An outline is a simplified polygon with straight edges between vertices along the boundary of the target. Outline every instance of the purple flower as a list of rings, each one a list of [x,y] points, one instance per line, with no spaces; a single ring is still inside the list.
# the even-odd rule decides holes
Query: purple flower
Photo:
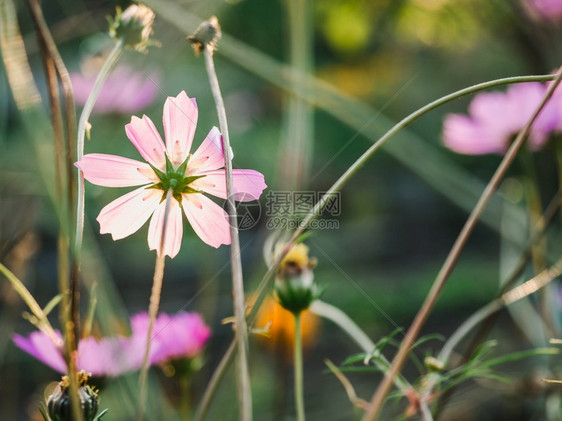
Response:
[[[141,73],[137,72],[126,66],[117,66],[104,83],[94,106],[93,111],[99,113],[115,113],[128,114],[136,112],[143,109],[153,101],[158,93],[158,86],[160,82],[159,76],[155,73],[148,76]],[[86,76],[80,73],[74,73],[70,75],[77,104],[84,105],[86,102],[94,85],[96,79],[95,75],[90,76]]]
[[[153,333],[153,341],[150,364],[159,364],[171,359],[192,358],[200,354],[205,344],[210,336],[210,329],[204,322],[200,315],[196,313],[180,312],[174,315],[161,314],[156,318]],[[148,313],[140,313],[133,317],[131,321],[133,336],[142,338],[146,341],[148,326]]]
[[[502,154],[507,150],[512,139],[526,124],[540,103],[547,89],[547,84],[533,83],[512,84],[505,93],[501,92],[482,93],[476,96],[469,106],[469,115],[451,114],[445,118],[443,129],[443,136],[445,145],[452,150],[460,153],[473,155],[495,153]],[[529,147],[534,150],[539,149],[547,141],[549,134],[562,128],[561,101],[562,95],[558,92],[545,107],[533,125],[529,137]]]
[[[14,333],[12,338],[15,344],[21,349],[55,370],[61,373],[65,373],[67,368],[60,349],[52,341],[43,331],[34,331],[27,338]],[[56,331],[57,335],[62,339],[59,331]]]
[[[77,369],[86,371],[95,376],[105,376],[112,377],[140,369],[144,355],[148,325],[148,317],[146,313],[141,313],[132,317],[131,322],[133,334],[129,337],[118,335],[98,339],[91,337],[82,338],[79,342],[77,356]],[[182,312],[172,316],[161,314],[156,320],[150,358],[150,364],[158,364],[169,359],[186,358],[191,358],[199,354],[210,335],[210,330],[199,314]],[[41,331],[34,331],[27,338],[17,334],[13,334],[13,340],[17,346],[37,359],[60,373],[66,373],[67,369],[61,349],[57,347],[49,337]],[[62,339],[61,333],[57,331],[57,335]]]
[[[544,19],[558,20],[562,18],[562,0],[524,0],[524,3],[534,12]]]

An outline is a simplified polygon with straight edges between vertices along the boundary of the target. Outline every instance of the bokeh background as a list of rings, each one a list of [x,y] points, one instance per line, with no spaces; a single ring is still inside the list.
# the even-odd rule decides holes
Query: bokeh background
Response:
[[[216,14],[225,35],[216,55],[216,66],[226,105],[237,168],[252,168],[264,173],[269,191],[324,191],[391,125],[433,99],[475,83],[507,76],[550,73],[560,64],[561,36],[559,22],[530,13],[524,0],[333,0],[309,1],[304,34],[290,11],[296,1],[225,0],[153,1],[147,3],[156,13],[154,36],[161,46],[149,48],[147,55],[128,50],[119,61],[155,89],[154,100],[136,112],[93,113],[87,152],[112,153],[137,159],[137,153],[125,136],[124,126],[132,115],[148,114],[160,130],[164,99],[184,90],[198,101],[199,119],[194,145],[198,145],[212,126],[218,123],[202,57],[196,57],[185,39],[200,20]],[[407,329],[474,203],[502,157],[498,156],[460,156],[442,146],[442,121],[447,112],[465,112],[471,96],[445,105],[412,124],[364,166],[343,189],[337,229],[318,229],[307,242],[311,254],[319,260],[314,276],[325,289],[322,299],[346,311],[376,342],[400,326]],[[57,218],[46,186],[53,183],[39,169],[53,158],[40,152],[23,126],[2,63],[0,70],[0,260],[17,273],[43,306],[57,293]],[[115,242],[107,235],[101,235],[95,218],[103,206],[126,190],[102,188],[88,184],[82,302],[85,312],[89,287],[97,281],[96,333],[126,332],[128,316],[147,309],[155,256],[146,246],[147,225],[128,238]],[[526,231],[520,180],[521,164],[518,160],[467,246],[422,334],[450,335],[467,316],[492,299],[499,288],[503,222],[508,221],[515,232]],[[182,310],[200,312],[212,329],[201,370],[192,378],[191,400],[196,405],[208,380],[233,336],[232,327],[220,322],[233,314],[227,247],[216,250],[204,245],[185,224],[181,253],[167,264],[160,310],[171,313]],[[14,346],[11,333],[28,333],[34,328],[21,317],[25,307],[6,281],[0,284],[0,420],[38,419],[36,407],[46,385],[59,376]],[[512,383],[469,382],[448,401],[442,420],[539,420],[549,392],[527,381],[545,362],[533,358],[501,369],[512,377]],[[116,5],[129,6],[127,2],[58,0],[43,2],[44,14],[69,71],[85,73],[112,44],[105,17],[114,15]],[[325,367],[324,358],[337,364],[360,351],[340,329],[325,320],[312,329],[304,339],[309,342],[305,360],[305,394],[308,419],[346,420],[359,418],[338,381]],[[251,364],[256,420],[293,420],[291,358],[252,337]],[[245,281],[250,294],[266,271],[262,246],[272,230],[267,227],[266,196],[261,196],[261,217],[255,227],[241,232]],[[35,33],[26,3],[16,0],[17,16],[34,77],[46,104],[45,79]],[[536,346],[507,312],[503,312],[488,337],[498,339],[498,354]],[[107,419],[127,419],[127,396],[137,377],[130,375],[108,382],[101,392],[101,406],[111,408]],[[155,419],[174,419],[178,385],[157,367],[152,369],[151,383],[160,400],[152,409]],[[209,419],[235,419],[237,411],[232,369],[215,398]],[[531,155],[546,199],[558,188],[552,147]],[[376,372],[348,373],[359,396],[369,399],[381,377]],[[287,66],[295,49],[302,49],[309,78],[293,86]],[[414,352],[418,357],[439,350],[443,340],[433,339]],[[387,407],[388,417],[401,415],[408,402]],[[412,362],[404,371],[414,381],[419,372]],[[303,98],[311,106],[295,105],[290,98]],[[295,123],[294,111],[305,117]],[[134,98],[135,93],[116,93]]]

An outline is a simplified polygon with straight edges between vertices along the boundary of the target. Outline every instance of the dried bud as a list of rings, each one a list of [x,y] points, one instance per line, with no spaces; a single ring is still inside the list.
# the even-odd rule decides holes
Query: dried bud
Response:
[[[110,34],[113,38],[124,41],[126,47],[132,48],[140,52],[145,52],[148,45],[155,45],[155,43],[149,39],[153,31],[152,27],[155,17],[154,11],[146,6],[142,5],[131,5],[124,12],[118,7],[115,19],[109,19],[110,29]]]
[[[216,49],[216,43],[221,37],[222,33],[216,16],[213,16],[209,19],[201,23],[195,31],[193,35],[187,37],[188,42],[190,42],[196,54],[203,52],[206,46],[209,46],[213,53]]]
[[[69,393],[70,387],[70,382],[67,376],[63,376],[62,380],[59,383],[52,394],[47,398],[47,411],[51,420],[68,421],[72,420],[71,406]],[[96,389],[86,384],[90,375],[81,370],[78,374],[78,380],[79,384],[78,394],[84,418],[85,421],[95,421],[98,410],[98,393]]]
[[[308,247],[303,244],[297,244],[286,255],[281,262],[277,271],[275,282],[275,291],[281,305],[292,313],[297,314],[309,307],[311,303],[319,297],[320,293],[318,288],[314,280],[314,274],[312,269],[316,266],[316,260],[308,257]]]

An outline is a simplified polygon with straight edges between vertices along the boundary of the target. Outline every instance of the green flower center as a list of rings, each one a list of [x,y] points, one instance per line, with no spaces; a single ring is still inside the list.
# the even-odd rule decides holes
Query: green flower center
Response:
[[[183,163],[177,168],[174,167],[167,154],[165,154],[166,164],[166,171],[164,172],[149,164],[159,179],[161,181],[148,187],[149,188],[158,189],[163,191],[161,202],[165,200],[168,191],[172,190],[172,196],[181,204],[183,194],[197,193],[201,193],[201,191],[189,186],[196,180],[206,176],[202,175],[198,176],[187,176],[185,175],[188,162],[191,156],[190,154]]]

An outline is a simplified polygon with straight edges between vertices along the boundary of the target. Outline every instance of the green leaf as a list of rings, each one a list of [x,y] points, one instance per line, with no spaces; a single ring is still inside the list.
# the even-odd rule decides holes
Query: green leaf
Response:
[[[94,418],[94,421],[98,421],[102,419],[102,417],[106,415],[108,413],[109,409],[106,409],[104,410]]]

